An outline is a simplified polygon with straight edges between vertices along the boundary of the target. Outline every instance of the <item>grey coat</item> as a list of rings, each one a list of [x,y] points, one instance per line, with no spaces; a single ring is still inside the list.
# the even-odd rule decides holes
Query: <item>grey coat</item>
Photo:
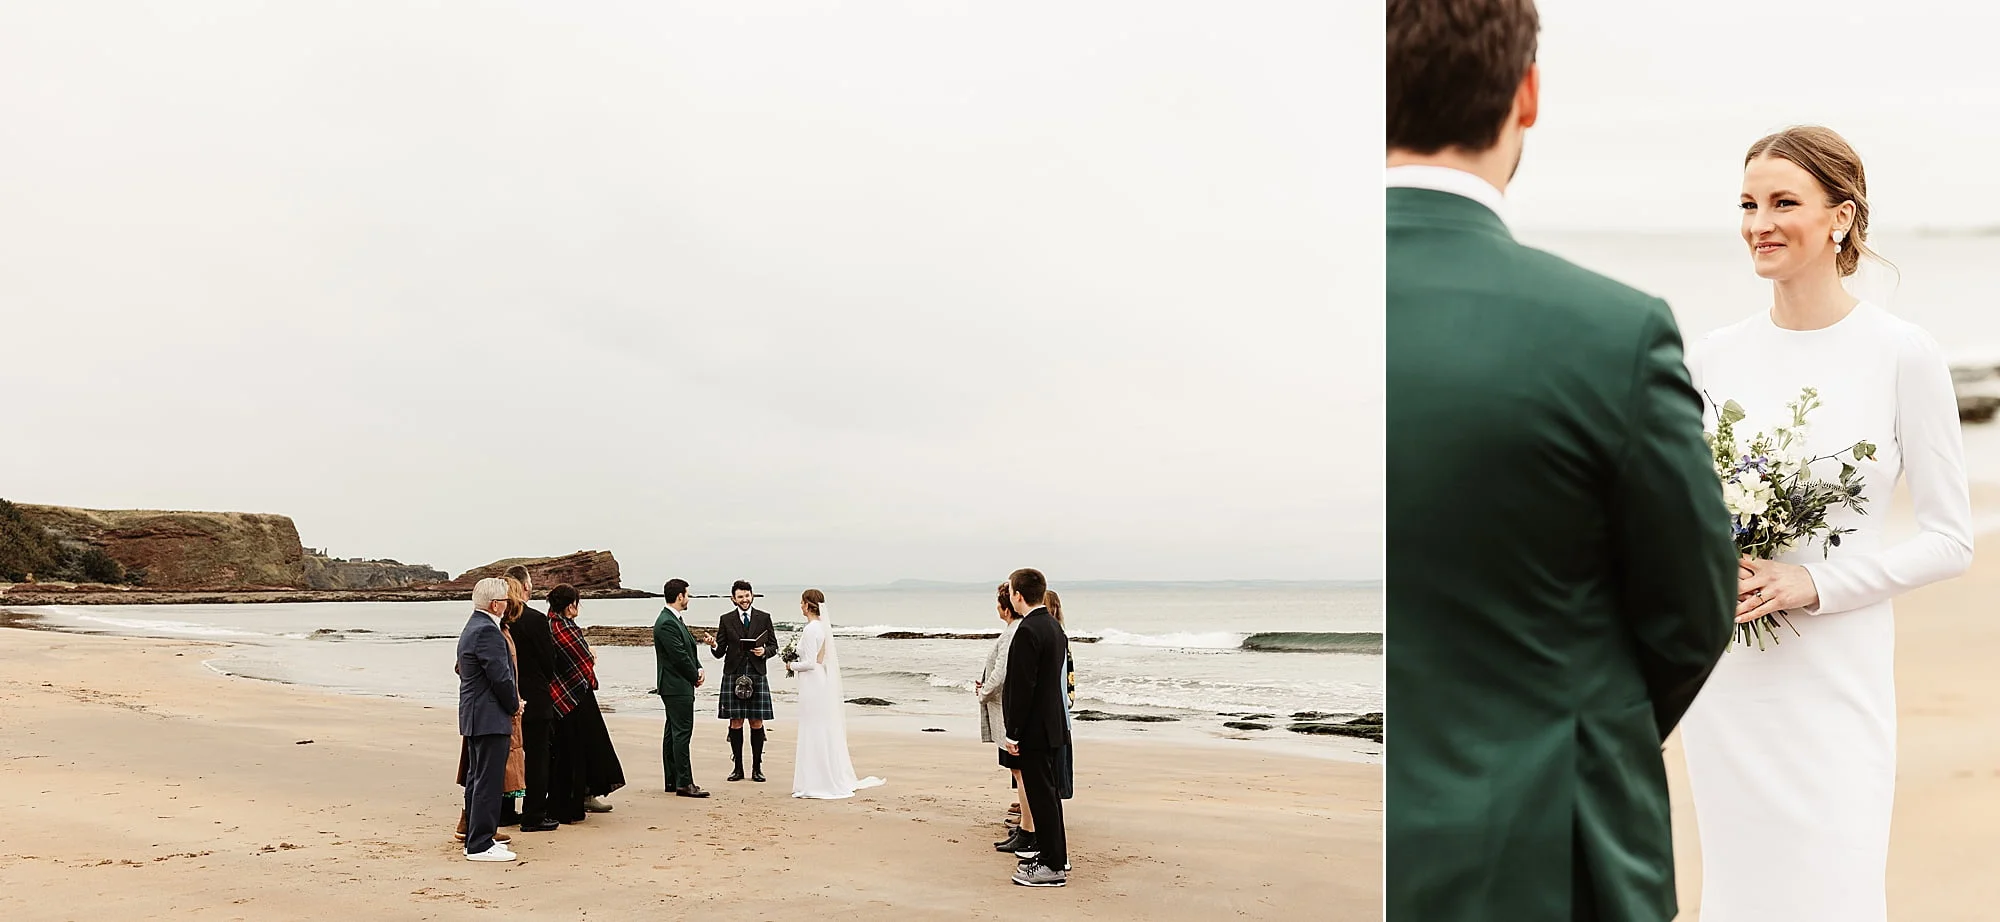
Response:
[[[1005,725],[1001,693],[1005,682],[1008,655],[1013,637],[1021,619],[1017,618],[1008,624],[1002,631],[989,654],[981,680],[983,684],[979,696],[981,707],[981,741],[998,744]]]
[[[462,736],[512,735],[513,718],[521,704],[513,661],[506,638],[488,614],[475,611],[462,631],[458,644],[456,671],[460,677],[459,729]]]

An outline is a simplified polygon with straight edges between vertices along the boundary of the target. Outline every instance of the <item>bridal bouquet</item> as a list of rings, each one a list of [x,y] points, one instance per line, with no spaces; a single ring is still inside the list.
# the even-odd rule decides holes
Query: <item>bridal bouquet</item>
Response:
[[[1811,471],[1812,464],[1846,455],[1854,461],[1874,458],[1876,447],[1865,440],[1831,456],[1803,457],[1802,452],[1808,430],[1806,416],[1821,405],[1816,388],[1806,387],[1797,400],[1786,405],[1791,412],[1791,422],[1768,433],[1756,433],[1744,445],[1733,429],[1747,414],[1734,399],[1723,404],[1718,412],[1718,427],[1707,436],[1730,516],[1737,550],[1741,557],[1770,560],[1823,536],[1823,555],[1840,544],[1841,536],[1855,531],[1831,526],[1827,517],[1834,508],[1847,507],[1865,515],[1862,478],[1853,464],[1843,461],[1837,482],[1818,478]],[[1778,643],[1777,628],[1782,625],[1797,634],[1780,611],[1737,626],[1737,642],[1764,648],[1764,638]]]
[[[795,662],[800,658],[797,652],[798,636],[796,633],[793,638],[784,647],[781,652],[781,661],[787,663]]]

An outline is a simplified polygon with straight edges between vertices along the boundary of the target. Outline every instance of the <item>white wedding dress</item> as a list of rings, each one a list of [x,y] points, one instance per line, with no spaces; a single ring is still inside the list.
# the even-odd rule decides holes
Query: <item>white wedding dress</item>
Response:
[[[793,665],[798,683],[797,748],[794,773],[793,798],[840,799],[851,797],[856,790],[885,784],[884,779],[873,777],[856,779],[847,743],[844,703],[837,650],[825,618],[823,605],[821,618],[807,621],[795,649],[799,659]]]
[[[1818,541],[1780,559],[1808,568],[1820,596],[1818,610],[1787,615],[1798,636],[1780,627],[1781,644],[1761,650],[1733,642],[1680,725],[1702,851],[1701,922],[1885,922],[1885,877],[1896,769],[1893,596],[1964,572],[1972,559],[1972,527],[1955,392],[1939,346],[1922,330],[1865,301],[1835,325],[1816,331],[1783,330],[1764,313],[1714,332],[1689,352],[1692,380],[1710,402],[1708,424],[1714,426],[1714,405],[1735,399],[1749,415],[1736,426],[1739,444],[1790,419],[1785,406],[1811,385],[1823,403],[1808,416],[1807,457],[1835,454],[1864,439],[1878,446],[1875,462],[1861,462],[1867,515],[1836,509],[1831,522],[1856,529],[1825,557]],[[1897,476],[1907,476],[1919,533],[1892,545],[1882,535]],[[1838,477],[1840,461],[1822,461],[1814,469],[1821,478]]]

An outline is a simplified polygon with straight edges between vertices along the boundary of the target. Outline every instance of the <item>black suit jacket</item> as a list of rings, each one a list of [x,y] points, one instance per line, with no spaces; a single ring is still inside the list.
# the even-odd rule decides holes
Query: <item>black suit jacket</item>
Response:
[[[1069,745],[1070,735],[1065,715],[1065,664],[1068,653],[1066,633],[1045,608],[1037,608],[1024,618],[1017,628],[1009,649],[1006,679],[1002,694],[1005,735],[1024,751],[1046,751]]]
[[[510,627],[518,652],[520,695],[526,706],[524,720],[552,719],[554,715],[552,704],[552,679],[558,663],[547,614],[526,606],[524,612]]]
[[[745,628],[738,610],[733,608],[720,617],[716,638],[716,646],[710,651],[713,656],[724,660],[724,672],[726,676],[767,674],[767,661],[780,653],[773,622],[769,614],[753,607],[749,627]],[[764,655],[760,657],[751,656],[748,651],[751,646],[764,646]],[[759,638],[759,644],[742,644],[739,639]]]

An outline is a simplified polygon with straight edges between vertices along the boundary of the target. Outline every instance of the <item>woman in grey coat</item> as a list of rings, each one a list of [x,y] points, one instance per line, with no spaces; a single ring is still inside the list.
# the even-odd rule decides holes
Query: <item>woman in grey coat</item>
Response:
[[[1009,649],[1020,619],[1012,610],[1008,584],[1002,582],[998,589],[998,614],[1005,625],[988,656],[981,679],[976,688],[981,710],[981,741],[996,744],[999,765],[1010,770],[1016,795],[1015,802],[1008,812],[1009,824],[1019,815],[1021,831],[1033,832],[1032,816],[1027,812],[1019,795],[1021,775],[1019,759],[999,745],[1004,729],[1003,695]],[[1011,851],[1017,835],[1011,830],[1008,838],[995,844],[996,850]]]

